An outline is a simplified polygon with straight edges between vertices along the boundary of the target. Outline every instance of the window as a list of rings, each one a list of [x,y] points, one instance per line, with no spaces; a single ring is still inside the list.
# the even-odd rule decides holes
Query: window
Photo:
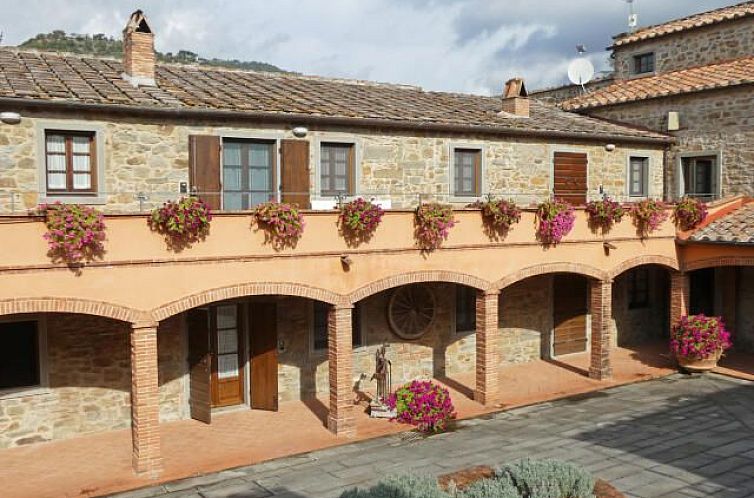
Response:
[[[717,188],[718,169],[716,156],[704,156],[702,157],[685,157],[681,159],[682,171],[682,180],[683,190],[682,195],[698,198],[705,201],[715,200],[718,197]]]
[[[96,179],[95,132],[54,131],[48,130],[45,133],[45,151],[46,189],[47,193],[65,194],[69,193],[84,194],[95,194],[97,178]]]
[[[456,285],[455,327],[457,333],[476,331],[476,289],[461,285]]]
[[[630,157],[629,162],[629,195],[632,196],[644,197],[648,195],[648,172],[649,159],[646,157]]]
[[[649,304],[649,268],[637,268],[630,272],[629,289],[629,309],[646,308]]]
[[[276,162],[275,141],[229,140],[223,140],[223,181],[222,188],[223,210],[244,210],[274,199],[274,182]]]
[[[320,191],[323,196],[353,195],[355,190],[354,186],[355,182],[354,163],[354,144],[332,143],[322,143],[320,149]]]
[[[328,349],[329,340],[328,339],[328,314],[330,305],[324,302],[314,301],[313,326],[313,351],[324,351]],[[352,311],[352,343],[354,348],[365,345],[363,343],[361,329],[361,316],[360,305],[356,304]]]
[[[481,195],[481,150],[477,149],[471,149],[455,148],[453,156],[453,195],[461,197],[466,196],[477,196]]]
[[[655,70],[655,53],[644,53],[646,54],[635,55],[633,58],[633,73],[638,74],[653,73]]]
[[[39,328],[37,321],[19,321],[15,322],[0,322],[0,390],[34,387],[41,385]]]

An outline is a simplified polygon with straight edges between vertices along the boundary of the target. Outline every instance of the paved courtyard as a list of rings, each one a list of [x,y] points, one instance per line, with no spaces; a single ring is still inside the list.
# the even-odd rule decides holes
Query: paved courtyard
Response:
[[[559,458],[583,465],[595,475],[611,482],[630,497],[754,497],[754,383],[711,374],[706,376],[672,376],[459,422],[458,431],[421,439],[410,433],[398,434],[181,481],[119,495],[124,498],[165,497],[195,498],[290,497],[331,497],[352,486],[365,486],[388,474],[408,472],[442,474],[481,464],[498,464],[526,456]]]

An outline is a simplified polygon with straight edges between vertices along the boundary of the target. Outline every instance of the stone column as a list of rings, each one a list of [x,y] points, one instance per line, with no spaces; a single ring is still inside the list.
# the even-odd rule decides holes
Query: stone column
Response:
[[[338,436],[355,436],[355,412],[353,398],[353,373],[352,316],[353,306],[330,306],[328,317],[328,351],[330,392],[329,411],[327,424],[330,431]]]
[[[688,310],[690,295],[690,281],[688,273],[672,271],[670,277],[670,324],[671,328],[682,316],[688,314]]]
[[[477,291],[476,302],[476,382],[474,399],[481,404],[490,405],[499,399],[499,391],[498,380],[501,357],[500,351],[502,343],[498,321],[498,303],[500,290],[489,290],[487,291]]]
[[[157,477],[162,469],[162,462],[160,444],[159,419],[158,359],[157,344],[157,323],[134,323],[130,334],[131,354],[131,398],[132,422],[133,468],[137,474],[147,474],[151,477]]]
[[[612,280],[590,280],[590,303],[591,325],[591,344],[589,377],[598,380],[608,380],[612,375],[610,352],[610,337],[612,313]]]

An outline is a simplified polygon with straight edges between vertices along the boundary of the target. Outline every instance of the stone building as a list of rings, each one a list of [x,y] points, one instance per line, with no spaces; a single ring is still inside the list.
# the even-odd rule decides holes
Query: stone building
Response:
[[[0,49],[0,210],[0,356],[0,448],[131,427],[135,471],[156,475],[161,471],[160,424],[190,417],[208,423],[228,410],[277,410],[280,402],[328,396],[326,424],[338,436],[355,432],[354,393],[374,391],[370,380],[376,348],[388,343],[395,385],[416,378],[471,377],[470,395],[481,404],[494,404],[503,388],[498,382],[501,370],[517,363],[582,354],[594,380],[611,377],[611,347],[664,338],[668,322],[685,312],[688,282],[677,254],[674,227],[668,221],[649,237],[639,237],[629,221],[604,234],[589,228],[582,204],[605,194],[627,201],[663,196],[663,160],[669,136],[570,112],[529,100],[522,80],[510,80],[499,98],[434,92],[400,85],[158,64],[154,60],[152,28],[137,10],[124,31],[124,61]],[[57,201],[97,206],[107,213],[106,253],[80,268],[49,261],[40,218],[25,213],[39,203]],[[462,208],[488,194],[515,199],[523,206],[557,195],[577,205],[574,231],[557,247],[543,245],[534,235],[535,210],[524,209],[521,222],[500,240],[489,236],[477,210]],[[190,194],[201,196],[216,212],[208,238],[176,252],[146,226],[146,211],[166,200]],[[267,200],[294,202],[305,208],[306,233],[294,248],[271,248],[262,230],[252,229],[248,209]],[[360,196],[373,198],[389,208],[374,238],[358,246],[348,245],[338,233],[336,201]],[[416,246],[413,206],[430,199],[453,204],[458,224],[440,249],[429,253]]]

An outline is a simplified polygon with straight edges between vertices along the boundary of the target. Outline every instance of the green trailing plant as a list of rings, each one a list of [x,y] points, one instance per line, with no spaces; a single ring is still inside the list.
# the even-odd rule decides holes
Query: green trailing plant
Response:
[[[588,216],[588,221],[589,225],[592,230],[600,230],[604,233],[609,231],[614,225],[620,222],[625,214],[625,209],[617,202],[607,197],[603,199],[588,202],[585,209]]]
[[[266,242],[270,243],[275,249],[279,250],[288,247],[295,247],[304,230],[305,224],[303,215],[297,205],[293,204],[272,202],[267,202],[259,205],[252,210],[252,216],[258,226],[265,230]]]
[[[456,223],[455,217],[451,206],[438,203],[423,203],[418,206],[415,217],[415,236],[420,247],[424,250],[431,251],[440,247],[443,241],[447,240],[450,231]]]
[[[704,221],[707,215],[707,207],[705,203],[698,199],[688,197],[684,197],[674,206],[673,213],[673,218],[674,222],[679,229],[685,231],[691,230],[695,228]]]
[[[204,239],[209,232],[212,215],[211,211],[204,201],[195,197],[185,197],[175,201],[167,201],[160,207],[154,209],[148,219],[148,224],[151,229],[165,236],[168,246],[176,250],[189,246],[193,243]]]
[[[37,212],[44,216],[47,231],[43,236],[48,243],[49,250],[48,254],[56,261],[74,264],[101,256],[104,251],[105,230],[104,215],[98,210],[94,208],[77,204],[64,204],[58,201],[52,204],[42,204],[38,206]]]
[[[536,215],[538,224],[537,227],[537,237],[540,242],[544,244],[551,245],[558,244],[573,228],[575,221],[574,209],[572,205],[564,201],[555,199],[542,202],[537,207]]]
[[[631,207],[631,215],[638,234],[641,238],[646,238],[648,235],[657,230],[668,217],[665,204],[660,201],[651,199],[647,199],[636,203]]]
[[[505,237],[512,226],[520,221],[521,217],[521,209],[512,201],[502,199],[494,200],[490,194],[485,201],[478,201],[470,205],[470,207],[480,209],[487,235],[494,239]]]
[[[358,245],[359,243],[369,241],[380,224],[385,211],[377,204],[362,198],[358,198],[341,205],[338,221],[341,232],[346,239],[349,245]]]

